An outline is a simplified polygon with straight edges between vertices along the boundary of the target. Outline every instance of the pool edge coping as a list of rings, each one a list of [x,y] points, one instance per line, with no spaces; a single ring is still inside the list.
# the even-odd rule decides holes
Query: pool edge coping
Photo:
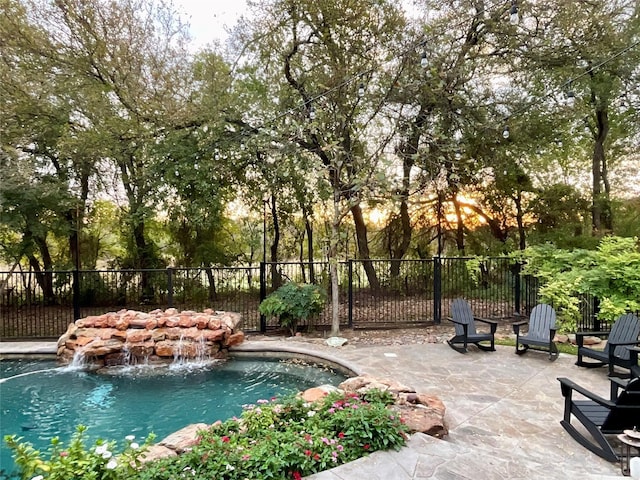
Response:
[[[318,360],[322,363],[326,363],[339,369],[348,375],[357,376],[364,374],[364,370],[359,366],[332,355],[331,352],[322,351],[316,348],[308,348],[301,344],[293,345],[285,345],[277,341],[244,340],[246,341],[229,349],[229,357],[251,354],[288,354],[305,357],[310,360]],[[0,342],[0,361],[9,359],[32,358],[36,359],[56,358],[57,348],[57,342],[43,342]]]
[[[272,353],[277,354],[281,354],[285,353],[304,357],[310,360],[320,360],[320,363],[326,363],[340,370],[344,373],[350,376],[359,376],[364,374],[364,370],[360,367],[354,364],[337,357],[333,356],[328,352],[320,351],[313,348],[308,348],[298,345],[284,345],[280,343],[265,341],[248,341],[248,342],[237,345],[229,349],[229,356],[249,354],[267,354]]]

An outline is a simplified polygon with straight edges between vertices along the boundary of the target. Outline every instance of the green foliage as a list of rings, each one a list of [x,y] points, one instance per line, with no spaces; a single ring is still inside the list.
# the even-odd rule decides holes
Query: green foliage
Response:
[[[541,280],[540,296],[543,301],[554,305],[559,314],[560,328],[565,331],[575,331],[577,319],[580,315],[581,296],[587,294],[592,295],[600,301],[599,318],[606,321],[612,321],[625,312],[640,310],[640,252],[636,238],[610,237],[602,238],[596,250],[588,250],[578,249],[570,251],[559,249],[549,244],[530,247],[516,255],[526,263],[521,273],[531,275]]]
[[[486,257],[477,256],[470,259],[465,262],[466,269],[468,274],[475,285],[479,285],[481,282],[481,274],[482,276],[481,265],[486,261]]]
[[[326,300],[326,293],[319,286],[310,284],[297,284],[293,282],[289,282],[279,288],[264,299],[259,306],[259,312],[265,316],[278,318],[280,325],[290,330],[292,335],[294,335],[299,321],[306,320],[322,311]]]
[[[287,397],[278,401],[259,400],[256,405],[246,406],[241,417],[214,424],[209,430],[200,432],[200,442],[191,450],[178,457],[154,462],[145,466],[132,480],[165,480],[179,478],[223,478],[227,480],[300,478],[354,460],[374,451],[385,449],[397,449],[404,445],[406,428],[400,418],[386,406],[386,401],[374,400],[386,398],[382,392],[370,392],[369,401],[357,395],[335,392],[314,403],[307,403],[299,397]]]
[[[34,449],[31,444],[14,435],[7,435],[4,439],[9,448],[13,451],[15,462],[21,470],[21,479],[42,480],[67,480],[71,479],[86,480],[113,480],[131,478],[136,474],[141,465],[141,458],[153,440],[153,435],[149,436],[143,445],[134,442],[134,436],[126,436],[126,445],[120,453],[116,453],[117,444],[113,441],[107,442],[98,439],[95,444],[87,449],[85,445],[85,437],[86,427],[80,425],[66,447],[57,436],[52,439],[46,455]]]

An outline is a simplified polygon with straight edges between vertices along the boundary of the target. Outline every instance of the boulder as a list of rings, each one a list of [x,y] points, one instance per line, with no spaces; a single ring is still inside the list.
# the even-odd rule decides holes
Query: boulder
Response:
[[[310,388],[301,393],[300,397],[307,402],[312,403],[320,400],[331,392],[338,390],[337,388],[331,385],[321,385],[321,386]]]
[[[438,410],[429,408],[422,405],[407,405],[394,405],[390,408],[397,412],[403,420],[411,433],[420,432],[434,437],[441,438],[449,433],[444,421],[444,417]]]
[[[143,464],[149,462],[161,459],[170,457],[174,457],[178,455],[175,451],[167,447],[162,445],[157,444],[155,445],[151,445],[147,451],[140,459]]]
[[[166,447],[178,453],[182,453],[197,444],[199,440],[198,432],[209,428],[208,424],[200,423],[189,425],[178,431],[171,434],[162,440],[159,445]]]

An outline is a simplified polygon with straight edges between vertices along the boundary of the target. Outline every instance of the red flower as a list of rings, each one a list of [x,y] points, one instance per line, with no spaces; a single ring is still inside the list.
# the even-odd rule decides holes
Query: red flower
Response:
[[[70,454],[66,451],[62,451],[61,453],[60,451],[60,457],[66,457]]]
[[[312,453],[310,449],[309,451],[308,449],[304,451],[305,455],[307,456],[311,456]]]
[[[298,471],[294,471],[293,474],[293,479],[296,480],[302,480],[302,476],[301,475]]]
[[[227,436],[222,436],[224,437],[221,437],[222,442],[224,443],[228,443],[230,440],[231,439]]]
[[[343,432],[339,432],[338,437],[338,438],[342,438],[341,439],[345,437],[345,434]]]
[[[366,443],[368,444],[364,444],[363,447],[364,450],[368,450],[370,448],[370,444]]]
[[[313,458],[316,460],[320,460],[320,455],[317,453],[316,453]]]

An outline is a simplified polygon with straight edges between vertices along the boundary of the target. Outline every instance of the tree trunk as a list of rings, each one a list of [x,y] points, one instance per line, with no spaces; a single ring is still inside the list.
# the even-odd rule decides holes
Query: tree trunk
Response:
[[[436,212],[437,222],[437,255],[438,257],[442,256],[443,250],[443,233],[442,229],[443,217],[443,205],[442,192],[438,191],[437,198]]]
[[[146,241],[145,234],[145,225],[144,221],[140,220],[133,225],[133,236],[136,248],[136,257],[134,261],[134,268],[140,269],[140,280],[141,296],[140,301],[143,303],[151,303],[154,298],[154,289],[150,277],[150,272],[146,271],[151,265],[148,251],[149,247]]]
[[[610,190],[604,144],[608,135],[609,127],[608,112],[606,108],[602,107],[596,109],[596,131],[592,161],[592,175],[593,179],[592,188],[592,226],[594,234],[598,234],[608,230],[612,230],[612,215],[610,201]]]
[[[217,301],[217,294],[216,283],[212,268],[208,266],[205,270],[209,282],[208,295],[208,299],[211,303]],[[248,269],[249,271],[252,269]]]
[[[270,246],[270,262],[272,262],[271,270],[272,284],[272,288],[275,290],[282,285],[282,277],[277,267],[278,257],[278,251],[280,236],[279,224],[277,212],[276,198],[274,194],[271,197],[271,210],[273,229],[272,242]]]
[[[33,267],[36,274],[36,278],[39,284],[42,289],[45,302],[46,305],[52,305],[57,303],[55,297],[53,289],[53,263],[49,248],[45,238],[33,235],[33,239],[38,248],[42,262],[42,271],[37,259],[31,255],[29,258],[30,265]]]
[[[314,258],[313,245],[313,228],[307,214],[305,214],[305,226],[307,239],[308,257],[308,261],[310,270],[309,274],[310,278],[310,283],[315,284]]]
[[[523,221],[524,214],[522,206],[522,191],[518,190],[516,195],[513,199],[516,206],[516,216],[518,229],[519,241],[519,250],[525,250],[526,246],[526,231],[524,225],[524,219]]]
[[[391,277],[394,278],[399,276],[400,272],[401,261],[406,254],[409,248],[412,236],[412,229],[407,200],[404,197],[400,205],[400,222],[402,230],[402,235],[401,240],[395,249],[390,244],[391,260],[392,258],[391,267]]]
[[[453,202],[456,215],[457,224],[456,231],[456,244],[458,252],[463,256],[465,251],[464,224],[462,214],[462,209],[460,204],[457,198],[457,192],[454,192],[453,197]]]
[[[361,261],[369,282],[371,288],[374,292],[378,291],[380,287],[378,279],[370,258],[370,254],[368,246],[367,231],[366,225],[363,216],[362,211],[359,204],[356,204],[351,207],[351,211],[355,227],[358,250],[358,257]]]
[[[42,289],[44,302],[45,305],[53,305],[56,303],[53,289],[53,280],[52,271],[43,270],[38,260],[33,254],[29,253],[27,256],[30,266],[34,272],[36,280],[41,289]]]
[[[332,319],[331,336],[338,336],[340,327],[339,310],[339,289],[338,268],[337,251],[339,239],[340,227],[340,191],[334,189],[334,219],[331,225],[331,235],[329,247],[328,257],[330,273],[331,291]]]

